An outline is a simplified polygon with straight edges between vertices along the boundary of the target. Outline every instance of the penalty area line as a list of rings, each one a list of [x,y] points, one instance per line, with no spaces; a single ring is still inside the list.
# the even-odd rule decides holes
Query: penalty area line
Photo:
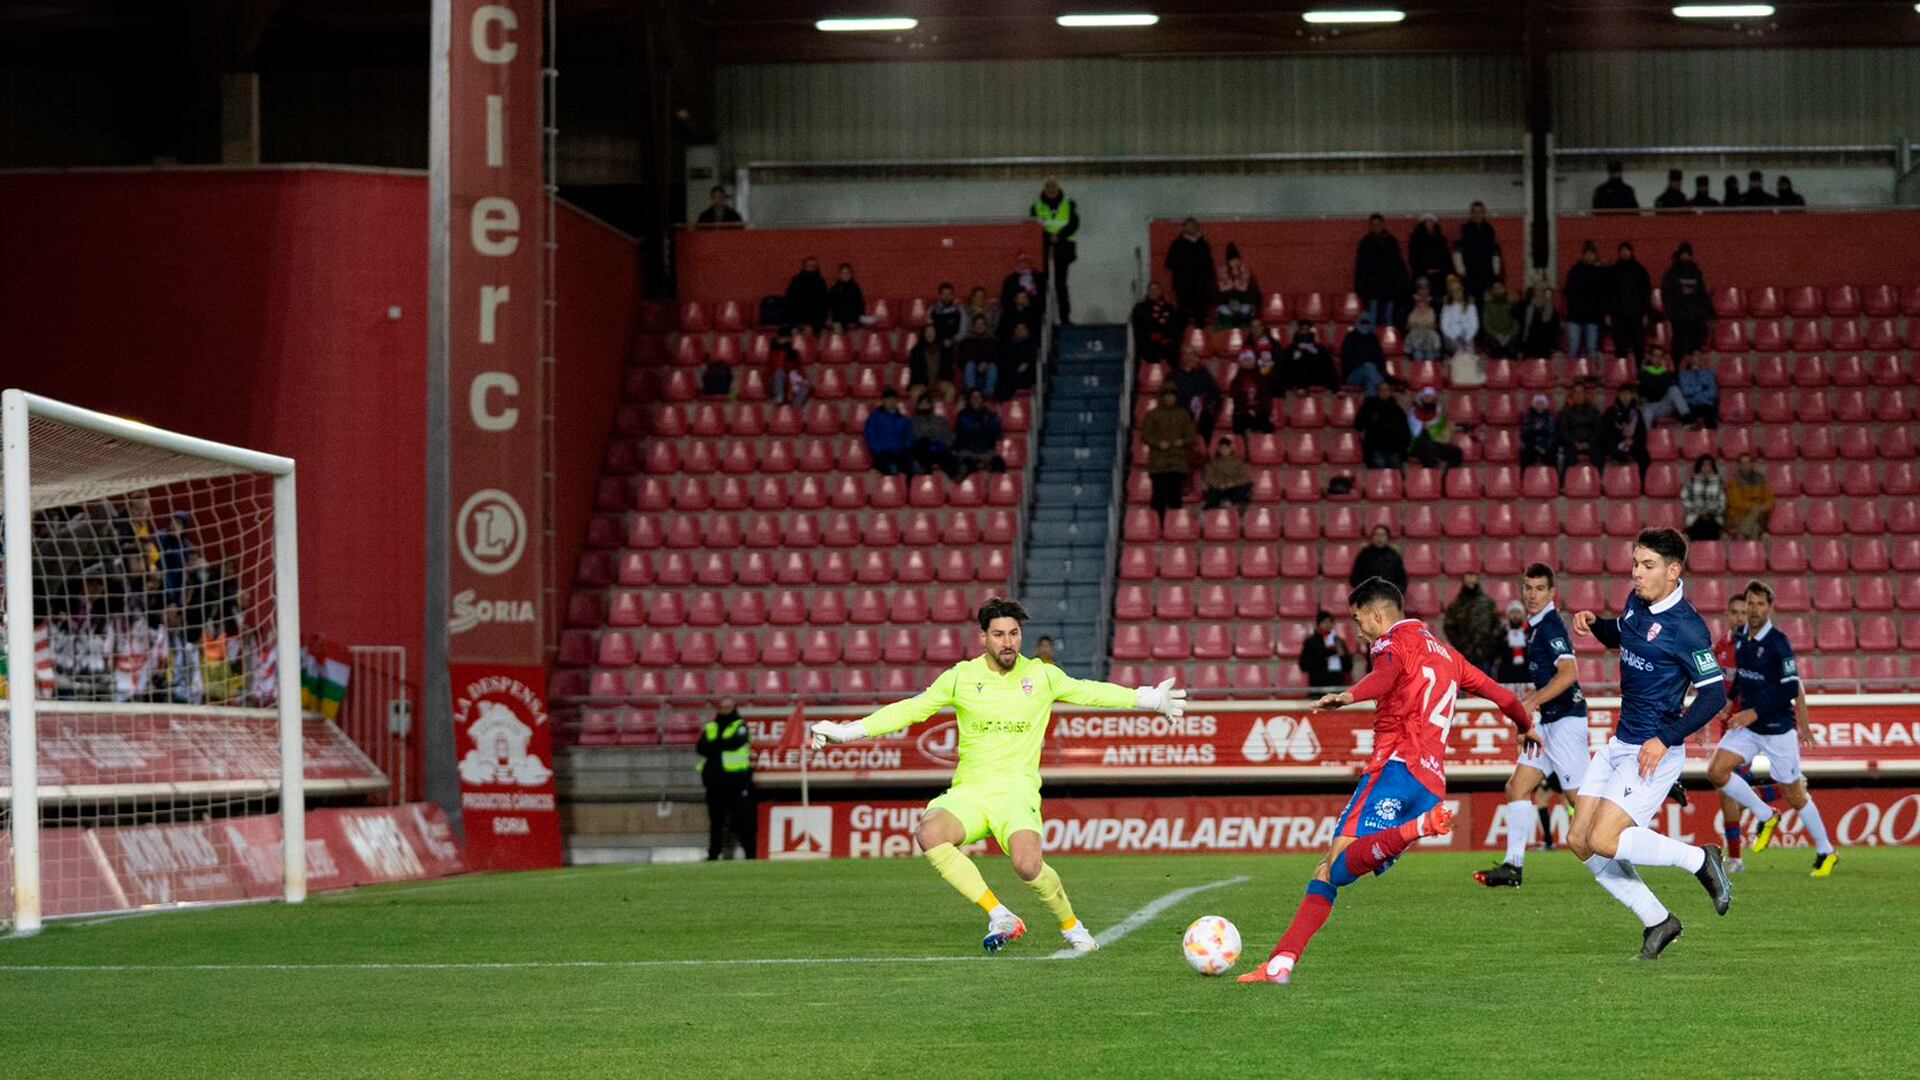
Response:
[[[1242,875],[1174,891],[1158,898],[1109,929],[1095,935],[1095,939],[1103,949],[1151,922],[1169,909],[1196,895],[1219,888],[1228,887],[1249,882],[1252,878]],[[1069,960],[1088,955],[1069,948],[1064,948],[1047,957],[1054,960]]]

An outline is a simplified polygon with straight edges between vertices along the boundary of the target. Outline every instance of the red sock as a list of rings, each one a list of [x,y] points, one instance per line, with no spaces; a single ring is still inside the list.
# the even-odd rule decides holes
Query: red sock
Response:
[[[1356,840],[1344,850],[1343,857],[1348,872],[1355,879],[1361,878],[1397,857],[1421,836],[1419,820],[1402,823],[1394,829]]]
[[[1724,833],[1726,844],[1726,854],[1728,858],[1741,858],[1742,833],[1737,823],[1725,828]]]
[[[1333,905],[1332,886],[1317,881],[1311,883],[1291,923],[1269,956],[1269,960],[1283,953],[1297,960],[1310,940],[1327,922]]]

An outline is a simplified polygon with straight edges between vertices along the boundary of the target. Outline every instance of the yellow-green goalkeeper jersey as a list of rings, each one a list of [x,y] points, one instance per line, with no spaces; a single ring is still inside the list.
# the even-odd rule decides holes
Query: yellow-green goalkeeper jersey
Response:
[[[868,734],[876,736],[899,731],[950,707],[957,711],[958,763],[952,784],[977,784],[1038,790],[1041,784],[1039,762],[1054,702],[1105,708],[1134,708],[1137,704],[1136,690],[1115,684],[1072,678],[1056,666],[1023,656],[1004,674],[984,655],[958,663],[944,672],[921,694],[879,709],[864,719]]]

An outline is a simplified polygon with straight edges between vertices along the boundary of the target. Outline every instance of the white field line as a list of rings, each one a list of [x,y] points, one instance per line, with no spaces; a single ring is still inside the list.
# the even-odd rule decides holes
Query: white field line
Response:
[[[1095,935],[1095,939],[1103,949],[1149,923],[1167,910],[1200,893],[1249,882],[1251,877],[1241,875],[1175,891],[1158,898],[1109,929]],[[1064,947],[1048,958],[1058,960],[1066,960],[1088,955]]]

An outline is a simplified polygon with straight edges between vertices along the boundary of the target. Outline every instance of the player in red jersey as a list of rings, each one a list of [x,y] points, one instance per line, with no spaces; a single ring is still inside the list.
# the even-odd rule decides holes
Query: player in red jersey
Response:
[[[1416,839],[1450,832],[1452,814],[1444,803],[1446,743],[1457,696],[1464,691],[1493,702],[1515,723],[1523,743],[1537,750],[1541,740],[1520,700],[1432,636],[1421,621],[1405,617],[1399,589],[1377,577],[1361,583],[1349,596],[1354,622],[1363,638],[1371,641],[1372,672],[1349,690],[1320,698],[1315,707],[1329,710],[1359,701],[1376,700],[1374,752],[1340,818],[1326,859],[1320,864],[1289,927],[1262,966],[1238,981],[1286,984],[1309,939],[1327,922],[1338,890],[1368,874],[1383,874]]]

